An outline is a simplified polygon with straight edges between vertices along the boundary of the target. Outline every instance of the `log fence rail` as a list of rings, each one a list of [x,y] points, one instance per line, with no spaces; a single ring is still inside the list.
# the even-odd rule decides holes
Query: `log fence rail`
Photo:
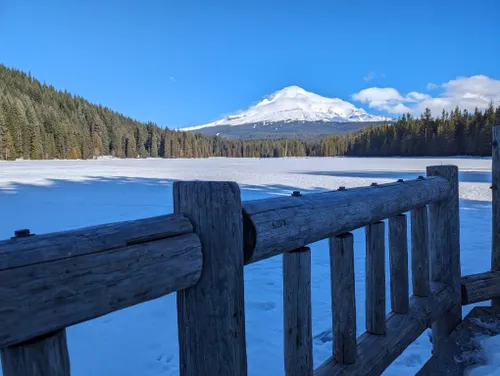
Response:
[[[184,376],[207,375],[230,376],[247,375],[243,272],[244,266],[283,253],[284,363],[286,376],[378,375],[428,328],[432,327],[434,351],[439,351],[441,343],[462,320],[462,305],[500,296],[500,244],[493,243],[492,272],[461,278],[460,258],[457,166],[440,166],[427,167],[427,176],[405,181],[325,192],[241,202],[239,185],[232,182],[174,182],[174,214],[43,235],[20,231],[12,239],[0,242],[0,349],[4,376],[70,376],[70,368],[65,328],[142,302],[177,292],[177,306],[180,374]],[[314,371],[312,355],[311,279],[311,243],[328,239],[330,260],[333,345],[331,357]],[[366,237],[366,331],[357,337],[353,230],[364,228]],[[390,292],[390,313],[386,315],[386,291]],[[386,260],[389,265],[389,281],[385,280]],[[411,264],[411,282],[409,278],[409,260]],[[384,259],[388,247],[389,260]]]

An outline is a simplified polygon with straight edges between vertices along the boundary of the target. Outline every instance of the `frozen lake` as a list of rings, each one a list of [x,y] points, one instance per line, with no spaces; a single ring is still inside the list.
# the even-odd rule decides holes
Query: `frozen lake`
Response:
[[[491,158],[287,158],[283,159],[124,160],[107,159],[86,161],[32,161],[0,162],[0,239],[7,239],[18,228],[28,228],[36,234],[164,214],[172,212],[172,180],[231,180],[240,184],[243,199],[248,200],[289,194],[296,189],[303,193],[336,189],[340,186],[352,187],[418,177],[425,174],[425,165],[458,164],[460,171],[461,259],[463,275],[489,270],[491,249]],[[117,312],[67,329],[73,376],[97,376],[178,375],[177,337],[175,295],[171,295]],[[245,295],[249,375],[283,375],[282,290],[281,256],[245,267]],[[312,305],[315,367],[321,364],[331,353],[331,319],[329,261],[326,240],[312,244]],[[386,371],[385,375],[413,375],[430,355],[431,346],[425,333]],[[364,230],[355,230],[356,301],[358,334],[364,332]]]

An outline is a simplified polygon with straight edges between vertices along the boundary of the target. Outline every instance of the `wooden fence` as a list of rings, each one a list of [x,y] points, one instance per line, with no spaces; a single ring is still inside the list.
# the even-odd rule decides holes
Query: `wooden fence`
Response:
[[[458,200],[458,169],[454,166],[427,167],[427,176],[412,180],[320,193],[242,202],[238,185],[231,182],[175,182],[173,191],[174,214],[31,237],[28,232],[19,232],[15,238],[0,243],[0,344],[4,376],[68,376],[70,372],[65,327],[177,291],[180,374],[184,376],[211,375],[247,375],[243,266],[283,253],[284,359],[286,375],[378,375],[432,324],[434,349],[439,349],[440,343],[461,320],[461,292]],[[306,245],[329,238],[332,299],[333,354],[319,369],[313,370],[311,304],[311,250]],[[366,332],[357,338],[352,229],[366,228]],[[385,223],[380,220],[388,218],[391,312],[386,317],[385,245]],[[406,212],[411,212],[411,250],[413,295],[409,297],[407,222]],[[468,297],[478,293],[469,288]]]
[[[492,182],[491,186],[492,194],[492,243],[491,266],[491,271],[462,277],[462,304],[465,305],[489,300],[492,299],[492,306],[500,309],[500,125],[493,127],[492,152]]]

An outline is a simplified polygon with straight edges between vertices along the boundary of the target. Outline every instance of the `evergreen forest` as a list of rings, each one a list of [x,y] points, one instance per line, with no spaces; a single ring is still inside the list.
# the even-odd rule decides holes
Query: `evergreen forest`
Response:
[[[40,82],[29,74],[0,65],[0,160],[29,159],[86,159],[102,156],[112,156],[120,158],[143,158],[147,157],[182,158],[232,157],[337,156],[433,156],[456,155],[491,156],[491,127],[500,123],[500,106],[495,108],[493,103],[484,111],[457,108],[449,113],[444,111],[436,118],[427,109],[419,118],[406,114],[393,123],[367,127],[358,132],[336,136],[330,136],[320,140],[304,140],[270,139],[245,141],[171,130],[163,128],[152,122],[139,122],[105,107],[91,103],[81,97]]]

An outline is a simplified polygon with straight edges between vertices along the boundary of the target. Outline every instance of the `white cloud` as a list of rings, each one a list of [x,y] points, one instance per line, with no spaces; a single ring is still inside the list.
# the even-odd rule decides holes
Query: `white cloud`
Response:
[[[393,88],[381,88],[374,87],[365,89],[357,93],[352,96],[355,100],[365,103],[375,101],[390,101],[392,100],[401,101],[404,99],[397,90]]]
[[[483,110],[487,108],[492,101],[496,107],[500,104],[500,81],[483,75],[477,75],[469,77],[460,77],[438,85],[430,83],[426,86],[428,90],[442,89],[435,97],[425,93],[413,91],[409,92],[403,96],[399,91],[394,88],[380,88],[374,87],[366,89],[352,95],[353,99],[362,103],[366,103],[369,107],[393,114],[400,114],[409,112],[418,116],[428,107],[434,115],[438,116],[443,110],[449,111],[454,110],[457,106],[464,110],[472,111],[476,108]]]
[[[374,79],[375,77],[375,72],[371,71],[363,78],[363,79],[368,82]]]
[[[169,79],[171,82],[175,83],[176,82],[176,78],[174,76],[170,76]]]
[[[454,80],[449,81],[440,85],[443,91],[438,97],[431,97],[419,103],[416,107],[416,112],[422,112],[426,107],[430,108],[432,113],[437,114],[441,113],[443,109],[449,111],[454,109],[458,106],[463,110],[473,111],[476,108],[483,110],[487,108],[492,101],[496,107],[500,104],[500,80],[496,80],[483,75],[478,75],[469,77],[459,77]]]
[[[363,79],[368,82],[369,82],[375,79],[376,78],[384,78],[386,77],[385,73],[378,73],[374,71],[370,71]]]
[[[405,100],[397,90],[393,88],[381,88],[374,87],[365,89],[351,96],[353,99],[362,103],[368,103],[369,107],[395,114],[399,114],[408,112],[408,108],[402,104]]]
[[[405,101],[410,102],[418,102],[431,98],[431,96],[427,94],[412,91],[405,96]]]

